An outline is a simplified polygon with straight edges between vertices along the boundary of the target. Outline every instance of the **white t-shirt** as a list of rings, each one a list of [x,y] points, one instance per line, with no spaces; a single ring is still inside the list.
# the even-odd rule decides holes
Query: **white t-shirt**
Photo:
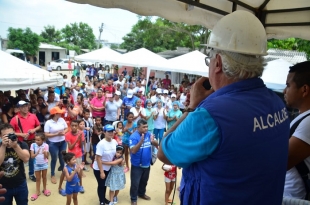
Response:
[[[185,109],[185,105],[183,104],[186,100],[186,96],[183,92],[180,97],[180,105],[179,103],[180,107],[179,105],[180,109]]]
[[[35,143],[31,144],[30,150],[34,151],[34,154],[38,153],[39,149],[41,149],[39,153],[35,158],[35,163],[38,164],[43,164],[48,163],[48,159],[46,159],[43,153],[44,150],[48,152],[49,152],[49,148],[48,144],[44,143],[43,142],[41,146],[39,146]]]
[[[47,68],[48,71],[52,71],[52,66],[50,65],[48,65]]]
[[[284,196],[287,197],[300,199],[304,199],[306,194],[304,183],[297,170],[295,167],[294,167],[287,171],[286,176],[284,191]],[[293,136],[307,143],[308,144],[310,144],[310,116],[308,116],[300,122],[299,126],[298,126],[293,134]],[[305,112],[296,117],[290,124],[291,127],[293,124],[304,116],[310,113],[310,110],[309,110]],[[309,169],[310,169],[310,157],[309,157],[304,160]]]
[[[112,102],[116,103],[119,108],[121,108],[121,106],[123,102],[121,99],[117,100],[118,101],[115,100]]]
[[[161,129],[166,128],[166,119],[164,119],[164,112],[166,116],[167,115],[166,110],[163,108],[160,109],[156,108],[155,107],[155,112],[156,114],[159,113],[156,119],[155,121],[154,119],[154,128],[157,129]]]
[[[117,140],[112,139],[109,143],[106,139],[103,139],[97,144],[96,155],[101,156],[101,160],[103,161],[110,162],[112,161],[115,155],[116,151],[116,146],[119,144],[115,141]],[[111,167],[111,165],[105,165],[103,164],[102,166],[105,171],[109,171]],[[96,160],[93,165],[93,169],[96,170],[100,170],[98,166],[98,164]]]
[[[99,79],[104,79],[105,78],[105,74],[103,70],[100,70],[98,71]]]
[[[53,119],[46,121],[44,128],[44,132],[53,134],[57,133],[61,131],[64,131],[67,127],[67,125],[64,119],[60,117],[56,123]],[[65,136],[63,135],[59,135],[61,136],[50,137],[47,139],[51,142],[60,142],[65,140]]]
[[[77,81],[72,82],[71,80],[66,82],[66,87],[71,88],[71,87],[75,87],[77,85]]]
[[[57,102],[61,101],[60,100],[60,98],[59,94],[55,93],[54,92],[55,96],[54,100]],[[44,100],[47,101],[48,99],[48,93],[47,91],[44,95]]]
[[[138,112],[136,108],[137,107],[133,107],[130,109],[130,113],[131,111],[134,115],[134,117],[138,116],[141,110],[141,114],[145,116],[146,114],[145,113],[145,109],[142,107],[141,106]],[[140,118],[141,120],[141,116],[137,117],[133,122],[135,122],[136,123]]]

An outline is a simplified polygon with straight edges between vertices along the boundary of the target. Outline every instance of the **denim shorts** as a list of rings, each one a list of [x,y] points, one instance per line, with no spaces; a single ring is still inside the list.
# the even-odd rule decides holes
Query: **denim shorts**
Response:
[[[45,164],[34,164],[34,171],[40,171],[48,169],[48,163],[43,163]]]
[[[67,195],[72,195],[70,194],[78,193],[80,191],[80,187],[78,183],[77,184],[72,186],[67,184],[66,183],[66,187],[65,191]]]
[[[130,146],[129,145],[129,138],[131,137],[127,136],[124,135],[122,139],[122,145]]]

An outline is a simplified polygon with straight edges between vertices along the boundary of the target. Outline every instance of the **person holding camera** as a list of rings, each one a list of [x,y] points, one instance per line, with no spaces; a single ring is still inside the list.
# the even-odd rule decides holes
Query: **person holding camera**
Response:
[[[18,109],[19,107],[19,112],[11,119],[10,123],[12,126],[15,132],[18,137],[18,141],[25,141],[29,148],[32,143],[34,143],[35,137],[35,132],[36,132],[41,129],[41,126],[39,121],[36,115],[29,112],[29,103],[24,101],[19,101],[17,105]],[[34,182],[36,182],[36,179],[34,175],[34,161],[31,157],[29,160],[29,178]]]
[[[0,192],[0,204],[8,205],[13,203],[13,197],[15,200],[17,205],[28,205],[28,189],[27,185],[25,172],[24,163],[28,162],[30,155],[27,144],[22,141],[18,141],[18,138],[14,131],[13,125],[6,123],[1,125],[0,126],[0,139],[1,143],[0,148],[0,171],[4,171],[4,176],[0,179],[0,183],[7,191],[6,193]],[[3,197],[5,198],[2,203]]]

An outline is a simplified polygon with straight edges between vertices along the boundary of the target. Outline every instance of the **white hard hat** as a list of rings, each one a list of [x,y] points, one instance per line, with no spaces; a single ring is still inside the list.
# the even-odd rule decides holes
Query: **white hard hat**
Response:
[[[259,56],[267,55],[267,41],[266,32],[264,28],[259,19],[249,12],[240,10],[239,10],[227,15],[220,19],[214,27],[208,40],[207,46],[213,48],[221,50],[251,55],[261,55]]]

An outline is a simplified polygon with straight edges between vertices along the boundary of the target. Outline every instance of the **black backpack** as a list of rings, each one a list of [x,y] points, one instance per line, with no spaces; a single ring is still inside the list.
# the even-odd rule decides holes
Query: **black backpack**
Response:
[[[308,174],[309,176],[310,172],[309,169],[304,161],[303,161],[295,165],[295,166],[303,181],[305,186],[306,192],[306,200],[309,200],[310,192],[310,180]],[[290,129],[290,137],[292,136],[296,129],[299,125],[301,121],[310,115],[310,113],[309,113],[294,123],[292,127]]]

